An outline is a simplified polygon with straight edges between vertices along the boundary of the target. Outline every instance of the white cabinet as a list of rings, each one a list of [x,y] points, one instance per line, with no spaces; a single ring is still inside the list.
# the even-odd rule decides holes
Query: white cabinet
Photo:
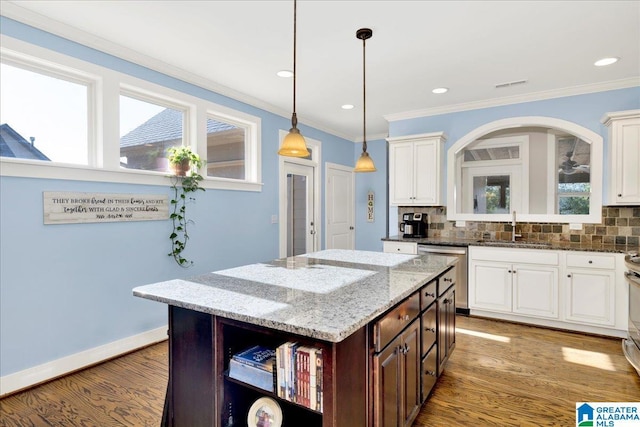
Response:
[[[527,263],[523,262],[519,253],[511,254],[503,249],[482,249],[476,250],[471,260],[470,281],[470,308],[488,310],[496,312],[513,313],[528,316],[558,318],[558,278],[557,255],[550,257],[548,252],[541,257],[536,252],[526,251]],[[497,260],[520,261],[516,263],[497,261]]]
[[[443,146],[446,138],[443,132],[403,137],[389,138],[389,188],[390,204],[400,206],[425,206],[442,204],[443,170]]]
[[[608,204],[629,205],[640,205],[640,148],[640,110],[629,110],[620,112],[608,113],[603,117],[602,122],[609,127],[609,163],[610,178]]]
[[[585,323],[609,326],[614,326],[616,321],[615,314],[616,289],[615,266],[615,256],[589,253],[567,254],[566,283],[566,309],[565,320],[571,322]]]
[[[471,246],[469,250],[469,302],[470,314],[564,329],[621,337],[626,336],[628,316],[628,292],[624,274],[624,254],[612,253],[560,250],[485,247]]]

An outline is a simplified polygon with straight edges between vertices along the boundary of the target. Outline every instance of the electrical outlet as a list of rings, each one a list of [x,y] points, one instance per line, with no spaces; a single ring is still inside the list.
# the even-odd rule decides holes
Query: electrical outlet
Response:
[[[278,222],[278,216],[276,215],[272,215],[271,218],[271,224],[277,224]]]

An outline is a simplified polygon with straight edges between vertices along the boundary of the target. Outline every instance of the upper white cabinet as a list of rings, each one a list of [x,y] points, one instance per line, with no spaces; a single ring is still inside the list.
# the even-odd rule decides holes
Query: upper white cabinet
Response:
[[[608,113],[603,117],[602,122],[609,127],[609,161],[610,179],[608,203],[622,205],[640,205],[640,199],[640,144],[640,110],[629,110],[618,112]]]
[[[400,206],[438,206],[442,204],[443,182],[442,178],[443,168],[443,147],[446,137],[442,132],[403,137],[389,138],[389,182],[390,204]]]

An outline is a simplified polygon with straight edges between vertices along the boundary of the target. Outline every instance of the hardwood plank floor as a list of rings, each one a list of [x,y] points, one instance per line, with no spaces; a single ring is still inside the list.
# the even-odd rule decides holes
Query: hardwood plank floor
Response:
[[[414,427],[431,426],[575,426],[575,401],[640,401],[640,378],[622,356],[620,340],[576,334],[483,319],[458,316],[456,348],[439,382],[414,423]],[[167,346],[164,342],[0,400],[0,427],[78,426],[97,427],[120,426],[159,426],[167,383]]]

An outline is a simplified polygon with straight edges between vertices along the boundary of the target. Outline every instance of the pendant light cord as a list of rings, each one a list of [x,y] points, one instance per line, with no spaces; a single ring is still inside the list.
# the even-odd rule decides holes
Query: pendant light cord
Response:
[[[363,96],[363,152],[366,152],[367,148],[366,133],[366,38],[363,37]]]
[[[297,128],[296,100],[296,81],[297,77],[296,66],[296,51],[297,29],[297,2],[298,1],[294,0],[294,13],[293,46],[293,103],[292,126],[293,128]]]

